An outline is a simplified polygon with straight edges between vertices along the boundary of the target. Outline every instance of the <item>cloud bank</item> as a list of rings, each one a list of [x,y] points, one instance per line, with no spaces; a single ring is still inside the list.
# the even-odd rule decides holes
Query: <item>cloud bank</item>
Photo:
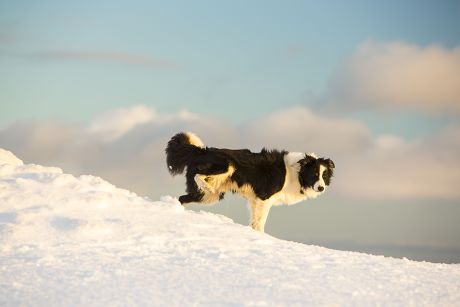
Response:
[[[91,133],[100,135],[104,139],[108,140],[108,141],[116,139],[120,137],[139,125],[153,121],[155,116],[154,111],[142,105],[129,108],[119,108],[96,117],[89,125],[88,130]]]
[[[183,189],[183,179],[171,178],[166,168],[164,150],[166,143],[173,134],[184,130],[195,131],[208,146],[235,148],[247,147],[258,151],[263,147],[285,149],[292,151],[316,152],[320,156],[330,157],[336,162],[337,172],[330,192],[344,198],[357,199],[418,199],[423,198],[460,199],[460,189],[456,186],[460,179],[460,126],[453,125],[430,137],[408,141],[393,135],[373,135],[365,125],[358,121],[323,115],[301,106],[281,110],[239,126],[235,126],[221,119],[204,117],[184,111],[174,114],[158,114],[149,107],[140,105],[111,111],[97,117],[86,126],[44,121],[29,123],[19,122],[0,130],[0,146],[12,151],[26,162],[60,166],[69,172],[78,174],[87,173],[98,175],[120,186],[128,188],[142,195],[157,197],[165,193],[180,193]]]
[[[369,41],[359,46],[352,56],[345,60],[343,64],[336,70],[331,79],[324,99],[327,104],[337,106],[344,109],[365,107],[390,110],[401,109],[415,109],[434,114],[446,112],[460,113],[460,47],[449,49],[434,45],[422,47],[402,42],[380,43]]]
[[[24,54],[24,56],[37,59],[46,60],[59,60],[105,62],[117,64],[134,65],[160,69],[173,70],[180,69],[180,65],[171,61],[154,57],[146,54],[138,54],[114,51],[73,51],[68,50],[64,51],[47,51]]]

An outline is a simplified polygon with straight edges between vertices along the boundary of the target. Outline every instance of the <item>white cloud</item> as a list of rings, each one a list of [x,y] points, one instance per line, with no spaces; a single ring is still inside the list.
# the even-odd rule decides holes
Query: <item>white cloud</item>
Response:
[[[371,151],[365,152],[358,156],[348,157],[348,161],[342,165],[345,176],[337,176],[336,181],[340,194],[356,198],[379,199],[419,199],[423,198],[452,199],[460,199],[460,192],[457,186],[460,179],[460,144],[453,142],[445,142],[442,138],[455,138],[459,135],[451,132],[460,133],[460,126],[455,129],[448,129],[428,138],[407,141],[395,136],[384,136],[376,138],[374,147]]]
[[[460,179],[460,127],[455,125],[446,128],[436,135],[412,141],[408,141],[396,136],[388,135],[373,136],[367,127],[358,121],[322,115],[304,107],[294,107],[278,111],[270,115],[237,127],[219,118],[206,118],[184,111],[170,115],[157,114],[146,106],[137,106],[110,112],[97,118],[87,127],[59,123],[39,122],[26,124],[17,123],[0,131],[0,145],[12,151],[24,161],[62,167],[65,171],[78,174],[87,173],[101,176],[118,185],[132,190],[142,195],[157,197],[166,193],[174,194],[184,190],[182,179],[172,179],[166,169],[164,148],[171,136],[179,131],[187,130],[196,132],[208,146],[235,148],[248,147],[255,150],[265,147],[298,151],[315,152],[319,155],[332,158],[336,163],[336,177],[330,190],[342,198],[389,199],[409,199],[432,198],[460,199],[460,190],[456,187]]]
[[[180,65],[165,59],[161,59],[145,54],[137,54],[113,51],[72,51],[67,50],[63,51],[47,51],[23,54],[23,56],[39,59],[48,60],[63,60],[105,62],[119,64],[136,65],[160,69],[176,70],[180,68]]]
[[[88,127],[88,131],[92,133],[99,134],[103,139],[110,140],[114,140],[122,136],[138,125],[141,125],[153,121],[155,117],[154,110],[142,105],[126,108],[119,108],[103,114],[95,118]]]
[[[400,147],[404,145],[404,140],[400,137],[392,135],[382,135],[378,137],[377,136],[375,143],[378,149],[387,150],[394,149]]]
[[[434,45],[422,47],[401,42],[383,44],[370,41],[359,46],[353,55],[344,62],[336,71],[331,79],[325,98],[326,102],[344,108],[376,107],[390,110],[416,108],[430,113],[449,112],[460,112],[460,47],[449,49]]]
[[[358,121],[321,115],[305,107],[294,107],[279,111],[243,127],[245,143],[256,149],[266,146],[273,148],[286,148],[293,151],[312,151],[321,156],[331,157],[337,164],[337,173],[332,190],[344,197],[367,199],[407,199],[432,198],[453,199],[460,198],[460,190],[455,187],[460,180],[460,141],[455,141],[460,133],[460,126],[450,126],[433,136],[410,141],[394,135],[381,135],[373,136],[367,127]]]
[[[192,122],[200,120],[200,116],[185,109],[181,110],[177,113],[171,114],[164,114],[160,116],[156,115],[153,109],[143,105],[137,105],[123,108],[119,108],[103,113],[90,122],[87,128],[88,132],[97,136],[106,141],[113,141],[122,137],[135,129],[139,129],[143,125],[151,124],[158,125],[165,125],[176,122]]]
[[[257,144],[257,148],[265,147],[276,148],[283,147],[292,151],[316,152],[319,154],[333,154],[344,153],[351,154],[367,148],[371,145],[371,137],[369,129],[361,123],[357,121],[322,115],[315,113],[310,109],[301,106],[297,106],[275,112],[264,118],[259,119],[243,127],[244,133],[248,146]]]

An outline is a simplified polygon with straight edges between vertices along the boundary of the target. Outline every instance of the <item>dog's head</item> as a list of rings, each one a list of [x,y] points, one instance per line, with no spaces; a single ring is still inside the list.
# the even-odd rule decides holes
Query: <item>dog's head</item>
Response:
[[[301,186],[303,190],[312,190],[318,193],[323,193],[327,187],[330,183],[333,176],[335,166],[334,162],[330,159],[326,158],[318,158],[311,154],[306,154],[304,158],[299,161],[298,162],[300,166],[299,175],[299,181]]]

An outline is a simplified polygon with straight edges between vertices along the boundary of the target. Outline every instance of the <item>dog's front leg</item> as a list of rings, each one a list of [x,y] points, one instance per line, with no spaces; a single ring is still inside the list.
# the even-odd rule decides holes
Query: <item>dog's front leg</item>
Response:
[[[250,223],[252,228],[255,230],[259,231],[264,232],[264,228],[267,218],[269,212],[272,205],[266,202],[255,200],[251,200],[250,202],[249,200],[249,205],[251,213],[251,219]]]

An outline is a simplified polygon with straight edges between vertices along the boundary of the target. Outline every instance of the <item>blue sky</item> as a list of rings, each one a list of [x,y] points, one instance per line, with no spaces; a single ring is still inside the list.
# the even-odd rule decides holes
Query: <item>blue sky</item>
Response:
[[[460,36],[453,30],[459,28],[460,5],[454,1],[348,1],[329,1],[321,4],[315,1],[116,1],[3,1],[0,5],[0,98],[4,111],[0,116],[0,124],[6,124],[18,119],[47,118],[82,121],[113,107],[140,103],[150,105],[159,111],[172,112],[185,108],[201,114],[221,116],[236,122],[255,118],[286,106],[298,104],[314,104],[323,93],[334,70],[362,43],[371,40],[381,42],[402,41],[421,46],[437,44],[451,49],[459,44]],[[94,57],[78,58],[78,54],[121,54],[154,59],[166,65],[148,65]],[[418,116],[408,113],[402,120],[399,115],[389,118],[396,124],[407,119],[416,124]],[[436,126],[440,118],[433,118],[431,125]],[[357,115],[366,120],[367,116]]]
[[[27,162],[59,166],[69,173],[98,175],[117,185],[154,198],[165,194],[180,195],[184,187],[178,178],[171,179],[164,165],[164,147],[169,138],[179,130],[193,130],[210,146],[259,149],[263,146],[298,151],[313,152],[333,158],[337,165],[336,177],[329,192],[311,205],[276,209],[267,227],[270,234],[288,239],[331,246],[386,246],[393,251],[405,247],[439,253],[434,259],[460,262],[460,192],[457,186],[460,181],[460,49],[460,1],[280,1],[0,1],[0,146],[12,151]],[[239,201],[232,199],[209,209],[226,215],[245,224],[245,206],[228,206]]]

